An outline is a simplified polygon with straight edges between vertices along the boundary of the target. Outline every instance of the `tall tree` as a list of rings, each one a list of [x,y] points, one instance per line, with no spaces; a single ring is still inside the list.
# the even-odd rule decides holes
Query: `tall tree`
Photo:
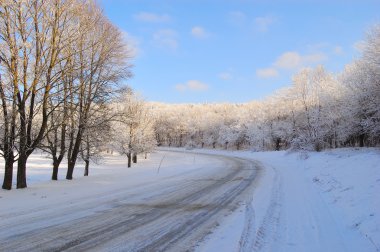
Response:
[[[127,48],[122,36],[122,32],[105,18],[101,10],[95,3],[83,7],[81,11],[82,14],[79,23],[79,37],[76,46],[79,52],[76,59],[78,67],[77,74],[78,78],[76,82],[78,92],[74,93],[74,100],[76,104],[75,116],[71,116],[71,130],[67,154],[68,160],[68,168],[66,178],[70,180],[73,178],[73,172],[79,154],[82,141],[88,127],[91,118],[91,110],[93,106],[108,102],[117,83],[121,80],[130,76],[129,65],[127,61],[129,57]]]

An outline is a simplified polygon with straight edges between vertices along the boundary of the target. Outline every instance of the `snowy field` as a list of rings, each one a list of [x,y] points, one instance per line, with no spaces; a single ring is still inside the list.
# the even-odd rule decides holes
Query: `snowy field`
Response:
[[[73,181],[64,181],[65,169],[60,169],[60,181],[50,181],[51,171],[50,161],[43,155],[37,154],[32,156],[28,168],[28,189],[7,191],[0,189],[0,247],[8,246],[17,235],[32,240],[40,236],[42,231],[28,235],[39,228],[48,230],[71,221],[80,220],[86,216],[108,211],[123,204],[138,205],[141,212],[141,205],[162,199],[154,197],[165,195],[171,200],[179,195],[175,193],[181,188],[187,193],[197,185],[201,186],[212,178],[218,178],[233,167],[232,161],[218,157],[199,155],[195,153],[207,153],[259,161],[257,165],[262,172],[256,177],[254,186],[250,188],[249,195],[243,197],[220,213],[210,217],[212,220],[206,228],[194,227],[194,231],[204,236],[194,249],[198,251],[379,251],[380,239],[380,151],[376,149],[341,149],[316,153],[260,152],[238,151],[190,150],[169,149],[181,152],[169,152],[163,151],[152,154],[148,160],[139,159],[139,163],[132,169],[126,169],[126,157],[108,156],[100,164],[90,167],[90,177],[83,177],[83,165],[78,165],[75,171]],[[170,219],[157,217],[157,221],[149,224],[164,230],[176,227],[169,225]],[[121,247],[123,236],[99,250]],[[200,239],[197,235],[193,240],[183,239],[183,250],[189,249],[185,245]],[[145,231],[141,231],[128,239],[140,239]],[[232,178],[228,183],[235,183],[242,175]],[[211,193],[217,195],[225,195],[219,190]],[[3,170],[0,170],[0,179],[3,180]],[[192,206],[202,206],[196,202],[192,202]],[[152,212],[160,216],[161,212]],[[212,227],[212,232],[207,231]]]

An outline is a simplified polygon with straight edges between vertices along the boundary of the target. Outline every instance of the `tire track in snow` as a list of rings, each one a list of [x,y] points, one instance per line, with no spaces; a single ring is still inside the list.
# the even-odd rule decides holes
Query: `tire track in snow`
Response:
[[[257,168],[251,168],[253,162],[241,159],[221,157],[208,155],[218,159],[224,160],[229,169],[220,170],[226,173],[217,178],[203,179],[172,185],[169,190],[158,191],[150,199],[150,203],[129,202],[127,198],[122,198],[119,203],[109,208],[110,201],[101,201],[97,203],[107,205],[106,209],[93,212],[84,216],[70,216],[69,220],[56,226],[50,226],[17,232],[3,240],[0,236],[0,249],[6,251],[83,251],[90,250],[109,251],[113,250],[144,251],[181,251],[190,250],[212,230],[216,223],[237,206],[238,202],[244,200],[247,192],[251,193],[250,189],[257,174]],[[50,212],[49,219],[60,218],[64,212],[60,212],[55,215]],[[76,207],[83,209],[84,205],[78,206],[74,205],[69,213],[75,213]],[[44,216],[36,217],[35,221],[41,221]],[[88,206],[94,206],[93,202],[87,202]]]
[[[240,246],[239,251],[242,252],[271,251],[267,246],[274,243],[272,242],[279,238],[278,237],[277,229],[279,225],[281,212],[281,180],[277,172],[274,169],[275,173],[272,185],[270,200],[269,206],[267,208],[261,224],[256,223],[254,206],[252,204],[253,199],[251,197],[250,201],[246,202],[245,223],[244,229],[241,236],[240,242]],[[255,225],[259,225],[257,229],[255,229]]]

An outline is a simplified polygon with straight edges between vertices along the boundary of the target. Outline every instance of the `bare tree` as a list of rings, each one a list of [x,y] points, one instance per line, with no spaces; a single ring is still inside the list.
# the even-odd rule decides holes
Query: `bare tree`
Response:
[[[10,99],[6,96],[8,91],[2,79],[1,68],[0,71],[0,95],[2,107],[2,117],[3,121],[1,125],[2,137],[0,144],[1,155],[2,155],[5,161],[5,167],[4,180],[2,186],[3,189],[11,190],[12,186],[13,170],[13,165],[16,160],[15,151],[15,143],[17,127],[16,124],[17,109],[16,104],[16,99]],[[0,68],[2,62],[2,58],[0,58]]]
[[[6,1],[1,5],[0,20],[4,24],[0,31],[0,36],[3,42],[2,58],[9,78],[9,83],[13,88],[9,96],[16,103],[19,128],[18,131],[18,155],[17,188],[24,188],[27,186],[26,181],[26,163],[28,158],[42,140],[47,126],[48,117],[50,112],[48,104],[48,100],[52,92],[56,87],[55,85],[59,79],[59,74],[55,67],[59,61],[59,52],[65,45],[64,36],[67,32],[66,25],[68,23],[70,12],[66,11],[72,6],[70,1],[42,1],[30,0],[28,1]],[[38,120],[35,119],[38,113],[42,117]]]
[[[67,157],[68,157],[68,167],[66,179],[72,179],[74,169],[80,150],[83,137],[86,133],[91,117],[91,110],[94,105],[105,103],[110,99],[116,83],[120,80],[130,76],[130,65],[126,63],[129,55],[120,30],[113,25],[103,16],[102,12],[96,4],[92,3],[81,10],[82,13],[79,25],[79,38],[76,42],[79,53],[77,58],[78,70],[77,74],[78,78],[76,82],[78,91],[74,94],[75,108],[75,113],[70,117],[71,125]]]
[[[96,163],[102,158],[101,154],[111,140],[111,134],[112,136],[111,127],[111,123],[115,116],[115,114],[108,105],[101,104],[93,107],[88,125],[83,138],[80,150],[80,157],[85,163],[84,177],[89,175],[89,166],[91,160]]]

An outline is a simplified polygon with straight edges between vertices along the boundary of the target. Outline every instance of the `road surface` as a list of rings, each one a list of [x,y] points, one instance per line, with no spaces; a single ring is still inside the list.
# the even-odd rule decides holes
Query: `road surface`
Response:
[[[241,204],[251,197],[260,169],[255,162],[237,158],[199,154],[190,154],[166,152],[165,163],[190,155],[197,169],[165,177],[148,184],[143,182],[131,184],[127,183],[123,184],[113,191],[105,190],[102,194],[97,191],[92,195],[87,193],[85,197],[68,198],[56,204],[30,207],[26,205],[9,213],[0,215],[0,251],[192,251],[198,243],[204,239],[223,219]],[[201,162],[195,163],[196,158],[210,160],[216,164],[209,168]],[[25,193],[20,191],[16,193]]]

